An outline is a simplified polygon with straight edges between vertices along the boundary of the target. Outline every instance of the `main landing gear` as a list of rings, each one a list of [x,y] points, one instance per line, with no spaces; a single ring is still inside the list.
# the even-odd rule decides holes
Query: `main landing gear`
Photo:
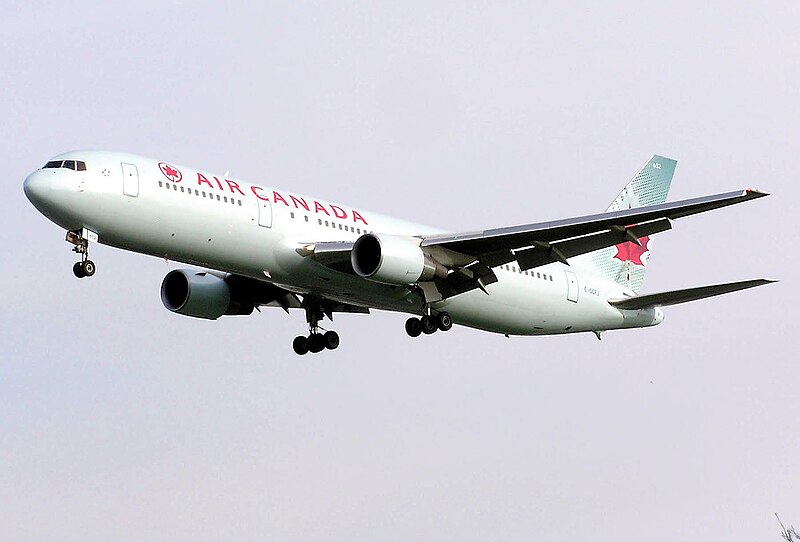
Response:
[[[318,353],[325,349],[334,350],[339,346],[340,340],[339,336],[336,332],[331,330],[321,333],[317,330],[312,330],[308,337],[304,336],[299,336],[295,338],[292,344],[294,352],[299,355],[304,355],[309,352],[314,353]]]
[[[73,265],[73,274],[78,278],[90,277],[94,275],[96,270],[96,265],[92,261],[88,259],[89,253],[89,239],[83,236],[82,231],[68,231],[66,235],[66,241],[74,245],[73,252],[80,254],[81,260]]]
[[[333,350],[339,346],[340,342],[339,334],[331,330],[321,332],[318,323],[325,317],[325,310],[323,309],[322,302],[310,296],[306,296],[303,301],[310,332],[308,336],[299,336],[294,339],[292,344],[294,352],[299,355],[304,355],[308,353],[318,353],[326,349]],[[329,312],[328,316],[332,319],[332,315]]]
[[[412,337],[417,337],[423,334],[430,335],[434,333],[438,330],[445,332],[449,331],[453,325],[452,317],[446,312],[441,312],[435,315],[428,314],[421,318],[413,317],[408,319],[405,324],[405,329],[408,335]]]

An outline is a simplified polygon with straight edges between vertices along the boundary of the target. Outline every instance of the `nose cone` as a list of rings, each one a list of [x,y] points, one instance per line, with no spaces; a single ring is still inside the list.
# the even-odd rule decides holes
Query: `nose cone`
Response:
[[[29,200],[36,208],[41,210],[46,203],[52,189],[40,171],[35,171],[26,178],[23,185],[24,191],[26,196]]]
[[[61,172],[50,169],[42,169],[32,173],[24,180],[23,187],[26,196],[38,211],[52,221],[66,229],[74,229],[80,226],[80,221],[76,215],[74,195],[77,194],[77,189],[72,181]]]

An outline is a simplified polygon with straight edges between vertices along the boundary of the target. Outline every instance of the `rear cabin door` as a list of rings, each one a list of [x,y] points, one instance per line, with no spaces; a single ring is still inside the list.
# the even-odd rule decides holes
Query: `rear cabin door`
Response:
[[[271,228],[272,224],[272,211],[271,202],[268,200],[257,200],[258,208],[258,222],[261,227]]]
[[[579,294],[578,280],[576,275],[573,271],[565,270],[566,277],[567,281],[567,300],[573,302],[577,303]]]
[[[134,197],[138,196],[139,188],[139,179],[137,167],[133,164],[125,163],[121,163],[123,178],[123,192],[125,195]]]

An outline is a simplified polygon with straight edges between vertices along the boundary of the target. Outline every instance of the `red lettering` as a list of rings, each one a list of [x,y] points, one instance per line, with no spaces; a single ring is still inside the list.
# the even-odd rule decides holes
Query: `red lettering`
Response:
[[[276,191],[273,191],[274,204],[275,203],[276,203],[280,200],[282,203],[288,207],[289,204],[286,201],[281,195],[281,194]]]
[[[368,225],[365,219],[355,210],[352,211],[353,215],[353,218],[354,222],[361,221],[364,225]]]
[[[219,179],[215,176],[214,177],[214,178],[220,190],[223,190],[223,187]]]
[[[317,213],[321,211],[327,215],[330,216],[330,214],[327,210],[323,205],[316,201],[314,201],[315,207],[315,213]]]
[[[198,185],[205,184],[209,186],[207,187],[213,188],[213,186],[210,182],[203,174],[198,172],[197,174],[198,180]]]
[[[243,193],[239,186],[236,182],[226,179],[225,180],[227,184],[232,194],[233,192],[234,194],[234,190],[238,191],[242,196],[245,196],[244,191]]]
[[[291,195],[290,196],[290,197],[295,207],[299,209],[301,205],[306,211],[310,210],[308,205],[304,198],[296,198],[295,196]]]
[[[347,217],[347,213],[341,208],[335,205],[331,204],[330,206],[333,211],[336,218],[342,219],[346,219]]]
[[[267,197],[262,196],[259,192],[260,190],[264,190],[260,187],[256,186],[251,186],[251,190],[254,195],[259,199],[263,201],[269,201],[271,200]]]

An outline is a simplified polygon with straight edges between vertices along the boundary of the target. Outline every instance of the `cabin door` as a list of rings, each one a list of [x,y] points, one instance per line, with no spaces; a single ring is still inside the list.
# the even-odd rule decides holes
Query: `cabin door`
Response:
[[[261,227],[271,228],[272,224],[272,208],[270,200],[263,200],[257,199],[258,209],[258,222]]]
[[[134,197],[138,196],[139,188],[139,176],[137,167],[133,164],[125,163],[121,163],[123,178],[123,193],[128,196]]]
[[[567,281],[567,300],[573,302],[578,303],[579,289],[577,275],[573,271],[565,270]]]

